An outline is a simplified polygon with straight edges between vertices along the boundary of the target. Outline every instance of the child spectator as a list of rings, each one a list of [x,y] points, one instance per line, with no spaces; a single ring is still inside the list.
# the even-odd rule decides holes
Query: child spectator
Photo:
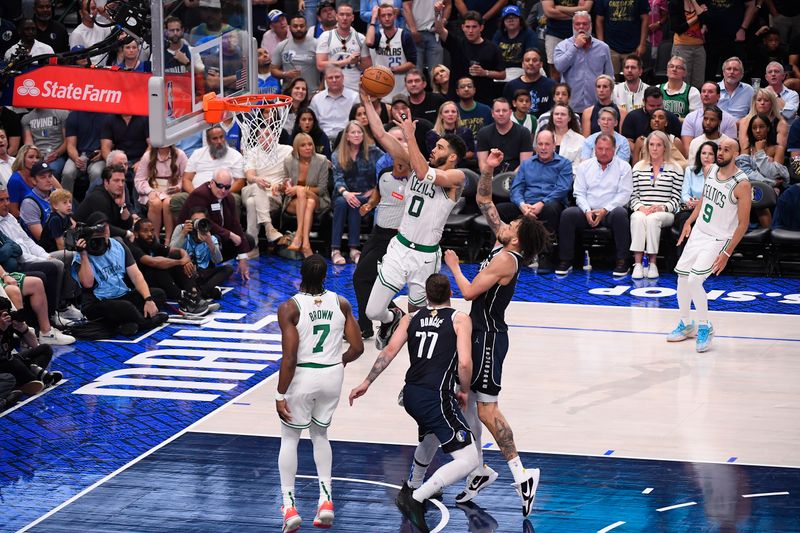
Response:
[[[50,195],[51,212],[44,225],[39,244],[48,252],[52,252],[61,250],[65,250],[64,235],[67,230],[76,227],[76,222],[72,216],[72,193],[64,189],[56,189]]]
[[[519,89],[513,93],[512,105],[513,109],[512,120],[521,126],[525,127],[532,135],[537,129],[537,120],[535,116],[530,114],[530,110],[532,105],[529,91],[523,89]]]

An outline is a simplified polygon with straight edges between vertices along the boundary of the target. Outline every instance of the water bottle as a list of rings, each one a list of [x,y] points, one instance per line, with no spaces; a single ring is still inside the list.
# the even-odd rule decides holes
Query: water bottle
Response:
[[[642,258],[642,265],[643,269],[648,269],[649,267],[649,259],[647,254],[645,253]]]
[[[583,266],[583,270],[586,271],[591,271],[592,269],[592,264],[591,266],[589,251],[585,250]]]

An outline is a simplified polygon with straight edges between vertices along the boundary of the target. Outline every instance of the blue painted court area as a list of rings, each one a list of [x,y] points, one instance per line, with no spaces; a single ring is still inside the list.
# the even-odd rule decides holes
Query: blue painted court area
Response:
[[[501,474],[497,482],[480,494],[474,504],[457,506],[452,501],[459,487],[448,487],[443,500],[450,515],[443,530],[489,533],[496,531],[577,532],[596,531],[620,521],[614,532],[675,531],[709,532],[724,531],[786,533],[798,531],[800,470],[727,464],[693,464],[677,462],[522,453],[524,463],[542,468],[542,476],[530,525],[525,523],[518,508],[519,500],[510,484],[512,479],[498,452],[487,452],[484,459]],[[82,531],[169,531],[179,532],[278,531],[280,527],[280,501],[277,456],[280,440],[272,437],[232,436],[188,432],[37,525],[32,532]],[[401,484],[407,473],[414,447],[333,441],[335,478],[334,497],[336,508],[335,531],[412,531],[393,505],[396,490],[383,484]],[[297,482],[298,509],[309,527],[314,514],[319,490],[315,478],[305,476]],[[310,441],[301,441],[298,474],[314,476]],[[425,516],[432,529],[442,520],[442,512],[432,507]],[[789,495],[742,496],[787,491]],[[439,453],[432,467],[447,458]],[[667,508],[694,502],[686,507]]]
[[[59,349],[53,367],[63,372],[67,381],[10,412],[0,414],[0,531],[16,531],[253,387],[278,369],[280,353],[277,324],[269,316],[297,289],[299,263],[270,257],[252,261],[252,279],[247,286],[237,285],[223,299],[221,312],[230,314],[220,321],[230,325],[214,329],[170,325],[137,342],[81,342]],[[228,474],[231,468],[245,468],[251,481],[274,474],[274,444],[259,444],[251,451],[228,448],[223,443],[250,441],[222,438],[207,455],[206,469],[186,479],[177,464],[164,470],[186,490],[199,490],[173,502],[189,516],[194,512],[228,513],[217,506],[215,491],[238,496],[251,505],[247,515],[236,509],[238,524],[274,519],[274,502],[265,502],[265,484],[241,483]],[[575,273],[561,279],[524,270],[515,297],[519,301],[604,305],[675,307],[674,276],[667,275],[639,287],[628,278],[615,279],[607,272]],[[800,313],[800,281],[789,279],[722,276],[707,283],[712,293],[711,310],[791,314]],[[617,489],[600,497],[594,491],[617,486],[617,472],[594,471],[594,458],[581,466],[561,466],[574,486],[566,500],[551,506],[546,498],[564,498],[560,490],[550,490],[547,476],[540,503],[545,512],[535,520],[538,529],[551,530],[547,521],[589,512],[600,528],[609,504],[619,495]],[[651,502],[659,498],[657,506],[677,504],[667,486],[644,503],[621,508],[638,517],[629,520],[658,524],[703,512],[704,505],[650,516]],[[142,485],[148,490],[135,501],[119,500],[108,512],[143,508],[141,525],[159,519],[152,502],[166,505],[159,481]],[[341,495],[363,493],[370,498],[358,505],[376,509],[375,516],[395,517],[390,496],[373,494],[375,487],[343,485]],[[504,528],[522,526],[514,517],[515,494],[499,487],[492,489],[505,496],[487,507]],[[362,470],[361,476],[390,483],[404,478],[409,450],[388,469],[371,474],[362,467],[334,472],[343,476]],[[351,266],[330,268],[327,287],[354,301]],[[749,502],[754,509],[772,505],[777,498]],[[466,524],[465,514],[453,509],[452,522]],[[90,529],[111,528],[112,521],[97,520]],[[175,450],[176,442],[153,456],[160,459]],[[742,531],[783,531],[772,527],[760,528],[755,525]],[[472,279],[478,265],[465,265],[465,274]],[[759,491],[776,491],[761,479]],[[746,470],[750,480],[760,478],[757,470]],[[160,380],[156,387],[134,379]],[[688,492],[694,479],[684,472]],[[392,522],[392,529],[399,527],[399,514]],[[231,457],[215,455],[217,448]],[[201,531],[225,530],[209,526]],[[596,486],[585,479],[596,476]],[[88,531],[82,525],[70,531]],[[250,463],[239,464],[248,454]],[[161,528],[136,527],[136,531]],[[200,395],[189,400],[187,394]]]

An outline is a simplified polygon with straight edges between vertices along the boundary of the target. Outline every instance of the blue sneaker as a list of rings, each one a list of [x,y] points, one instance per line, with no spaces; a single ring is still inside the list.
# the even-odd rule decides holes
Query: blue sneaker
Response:
[[[710,323],[707,325],[701,324],[698,328],[697,333],[696,350],[699,354],[709,350],[714,333],[713,327]]]
[[[696,327],[693,321],[689,324],[685,325],[682,320],[681,320],[676,328],[671,332],[667,336],[667,342],[679,342],[687,339],[696,335]]]

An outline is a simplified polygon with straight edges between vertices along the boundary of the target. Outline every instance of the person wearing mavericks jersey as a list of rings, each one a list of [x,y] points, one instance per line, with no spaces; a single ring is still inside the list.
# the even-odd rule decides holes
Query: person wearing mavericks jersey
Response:
[[[389,309],[389,305],[396,294],[407,284],[409,311],[426,306],[425,282],[430,275],[439,271],[441,264],[441,254],[439,243],[447,218],[460,195],[466,176],[457,166],[466,153],[466,147],[462,139],[456,135],[446,134],[439,139],[431,152],[429,160],[422,154],[415,137],[415,124],[410,116],[404,113],[394,117],[394,122],[400,127],[407,142],[407,149],[386,132],[369,96],[362,89],[361,96],[375,140],[394,158],[409,163],[412,170],[403,194],[404,212],[396,235],[389,244],[378,271],[378,276],[372,288],[365,312],[369,319],[381,321],[381,325],[376,338],[376,348],[383,349],[402,318],[403,312],[398,308]]]
[[[752,199],[752,188],[745,173],[734,164],[740,151],[738,140],[728,138],[721,142],[717,156],[717,164],[712,167],[704,184],[702,202],[698,203],[685,225],[677,242],[678,247],[688,237],[685,248],[674,270],[678,274],[677,295],[680,314],[680,323],[667,337],[668,342],[680,342],[696,335],[696,350],[700,353],[709,350],[714,331],[709,321],[707,295],[702,283],[711,274],[720,274],[726,266],[733,252],[748,228]],[[694,302],[698,323],[690,320],[691,302]]]
[[[282,357],[276,394],[276,409],[281,420],[281,443],[278,460],[282,497],[283,533],[289,533],[300,528],[302,520],[296,507],[295,478],[297,467],[297,448],[302,430],[308,428],[314,451],[320,493],[314,527],[330,528],[334,518],[331,481],[332,453],[326,432],[339,401],[343,378],[343,367],[363,354],[363,342],[348,300],[323,288],[327,270],[327,262],[317,254],[304,259],[301,268],[300,292],[282,304],[278,310],[278,320],[282,337]],[[343,336],[350,346],[342,353]]]

